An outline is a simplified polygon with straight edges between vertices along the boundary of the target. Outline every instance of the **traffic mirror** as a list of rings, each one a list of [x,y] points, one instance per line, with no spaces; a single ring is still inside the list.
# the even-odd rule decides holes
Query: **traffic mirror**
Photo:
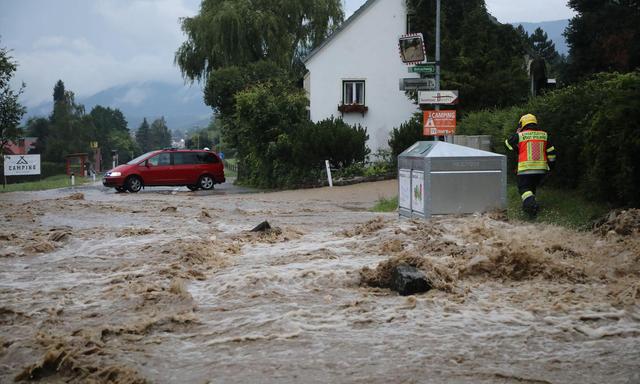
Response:
[[[405,64],[414,64],[426,62],[427,59],[426,54],[426,50],[422,33],[417,33],[415,34],[404,35],[399,38],[399,48],[401,59]]]

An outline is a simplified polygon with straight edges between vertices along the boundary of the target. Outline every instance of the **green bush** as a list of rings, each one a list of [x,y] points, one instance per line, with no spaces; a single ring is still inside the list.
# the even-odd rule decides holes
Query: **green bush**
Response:
[[[417,141],[428,140],[423,135],[423,124],[422,122],[423,118],[421,113],[416,113],[407,121],[403,123],[398,127],[393,128],[388,141],[389,146],[391,149],[392,162],[395,163],[399,154],[412,145]]]
[[[363,163],[370,151],[365,144],[368,138],[365,128],[358,126],[350,126],[340,119],[331,118],[315,123],[308,120],[306,111],[307,101],[304,91],[281,82],[273,82],[260,84],[238,93],[236,97],[236,110],[232,124],[237,145],[239,164],[238,182],[258,187],[275,188],[314,184],[323,177],[325,160],[329,160],[332,167],[345,168],[357,163]]]
[[[41,177],[44,178],[56,175],[65,174],[66,172],[66,167],[64,163],[46,162],[41,162]]]
[[[507,153],[502,143],[515,129],[520,115],[531,112],[537,116],[540,126],[549,132],[551,140],[558,151],[558,160],[551,180],[562,188],[580,188],[584,194],[590,198],[619,205],[640,206],[640,194],[637,189],[640,184],[640,71],[624,74],[600,74],[585,82],[558,90],[533,99],[524,105],[501,110],[488,110],[469,114],[459,125],[459,134],[492,134],[497,153]],[[510,155],[510,170],[514,167],[515,159]]]

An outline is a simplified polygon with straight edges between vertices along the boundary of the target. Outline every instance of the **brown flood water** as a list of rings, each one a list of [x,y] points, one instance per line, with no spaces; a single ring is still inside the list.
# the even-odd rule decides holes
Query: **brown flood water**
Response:
[[[43,192],[0,194],[0,383],[33,380],[45,383],[328,383],[640,383],[640,233],[621,235],[614,231],[578,232],[547,225],[504,221],[496,214],[436,218],[429,221],[400,220],[396,215],[367,212],[378,198],[397,195],[397,183],[391,181],[343,187],[256,194],[200,194],[181,189],[119,195],[98,187]],[[367,285],[383,285],[391,266],[403,262],[418,266],[432,278],[436,289],[416,296],[402,297],[388,290]],[[275,228],[268,233],[250,233],[250,229],[265,219]]]

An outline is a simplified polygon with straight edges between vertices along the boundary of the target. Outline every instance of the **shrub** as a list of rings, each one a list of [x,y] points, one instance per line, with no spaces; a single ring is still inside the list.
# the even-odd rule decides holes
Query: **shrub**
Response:
[[[502,110],[488,110],[469,114],[459,125],[458,132],[462,134],[488,134],[493,136],[497,152],[506,154],[506,149],[500,144],[515,130],[519,116],[525,113],[532,113],[536,115],[541,126],[549,132],[551,140],[558,151],[558,160],[552,180],[560,186],[568,188],[581,188],[590,198],[622,205],[640,206],[640,193],[636,190],[640,182],[640,71],[624,74],[600,74],[585,82],[558,90],[530,100],[527,104]],[[514,168],[515,160],[511,155],[510,168]]]
[[[422,113],[416,113],[407,121],[403,123],[398,127],[393,128],[388,143],[391,149],[391,154],[393,163],[397,162],[397,156],[417,141],[426,140],[431,140],[424,137],[423,134]]]
[[[66,168],[64,163],[42,162],[41,165],[41,177],[44,178],[56,175],[65,174],[66,172]]]
[[[315,123],[308,120],[306,109],[307,101],[304,91],[281,82],[260,84],[236,94],[236,108],[232,128],[237,139],[238,158],[240,162],[238,180],[242,183],[259,187],[272,188],[314,184],[323,176],[325,160],[329,160],[333,167],[349,167],[358,162],[363,163],[370,151],[365,144],[368,138],[365,128],[358,125],[352,127],[340,119],[331,118]]]

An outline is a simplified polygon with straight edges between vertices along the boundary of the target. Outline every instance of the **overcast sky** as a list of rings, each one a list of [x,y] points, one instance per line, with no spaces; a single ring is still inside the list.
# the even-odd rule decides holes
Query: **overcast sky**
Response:
[[[161,81],[176,84],[183,82],[179,70],[173,63],[174,52],[184,40],[179,24],[179,18],[196,15],[201,0],[0,0],[0,46],[9,48],[19,67],[14,79],[14,85],[24,81],[27,86],[21,101],[29,107],[51,99],[53,86],[58,79],[62,79],[68,89],[73,90],[79,98],[89,96],[110,87],[134,82]],[[488,11],[502,22],[528,21],[533,22],[571,18],[574,14],[566,5],[566,0],[487,0]],[[366,0],[344,0],[346,16],[350,15]]]

